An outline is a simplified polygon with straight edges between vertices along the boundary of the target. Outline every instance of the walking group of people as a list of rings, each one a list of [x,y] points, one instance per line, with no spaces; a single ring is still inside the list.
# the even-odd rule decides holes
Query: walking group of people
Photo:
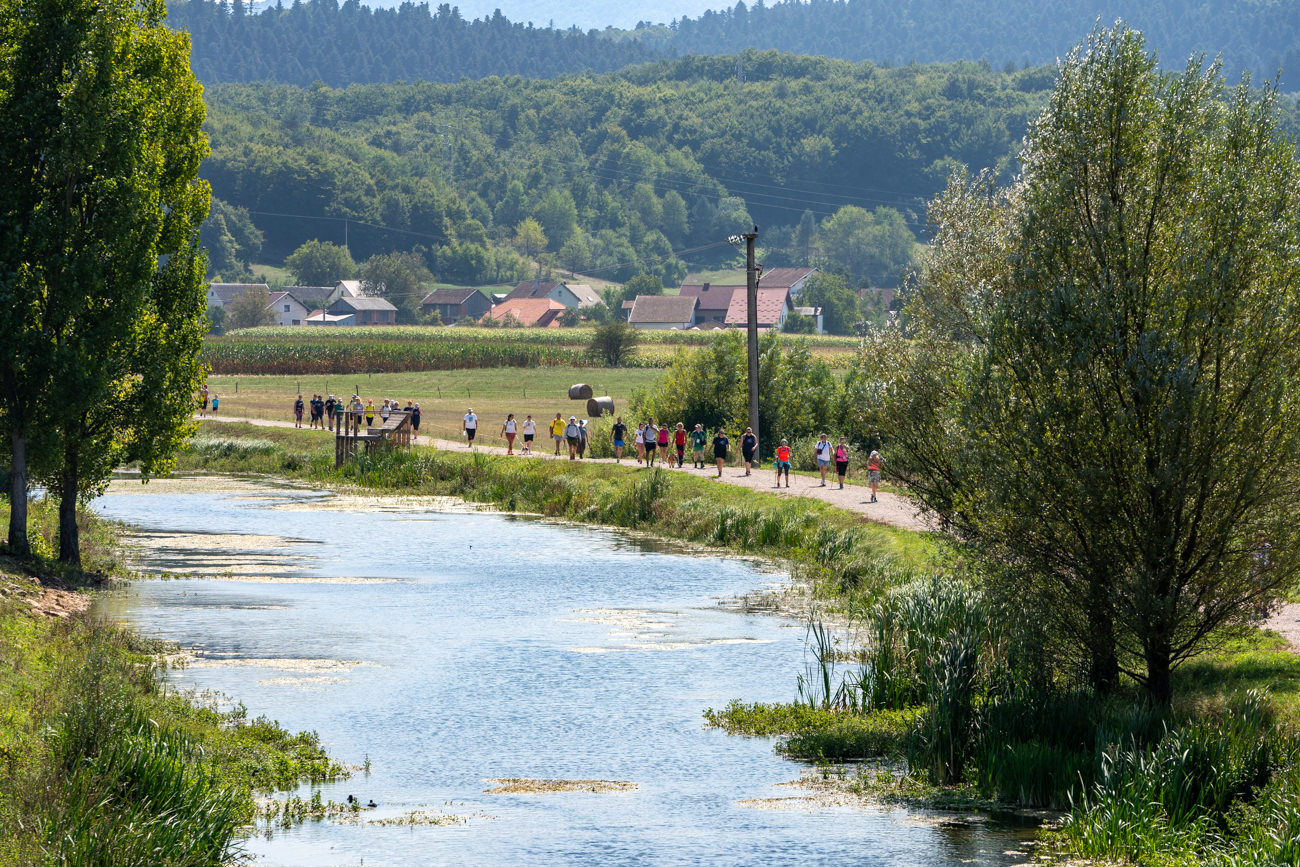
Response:
[[[397,399],[385,399],[377,408],[372,399],[363,403],[358,395],[354,394],[347,401],[331,394],[326,397],[314,393],[307,402],[300,393],[292,406],[296,428],[301,428],[305,411],[309,416],[309,428],[334,431],[342,429],[350,415],[353,423],[359,428],[363,422],[367,428],[374,427],[376,417],[382,427],[393,413],[401,411],[410,415],[414,438],[418,436],[421,419],[420,404],[408,400],[403,408]]]
[[[201,417],[207,417],[210,404],[212,414],[217,416],[219,409],[219,397],[215,392],[209,395],[208,385],[204,384],[202,388],[201,397]]]
[[[638,424],[630,439],[639,465],[653,466],[657,460],[662,464],[683,469],[687,450],[691,452],[693,469],[707,469],[709,452],[719,478],[732,448],[730,439],[721,427],[711,437],[702,424],[697,424],[688,432],[684,423],[658,423],[652,418]],[[587,420],[572,416],[565,420],[561,412],[546,426],[554,443],[554,456],[559,457],[565,448],[570,460],[583,460],[590,445],[590,429]],[[851,452],[846,437],[841,436],[837,445],[832,445],[827,434],[822,433],[814,447],[814,458],[821,477],[820,486],[825,487],[830,466],[834,463],[840,490],[844,487]],[[506,439],[508,455],[515,455],[516,440],[522,434],[523,440],[519,455],[532,455],[538,425],[531,414],[520,422],[513,413],[508,413],[499,433]],[[776,474],[776,487],[789,487],[792,452],[787,440],[782,439],[775,451],[773,464]],[[745,476],[751,475],[755,466],[757,439],[751,428],[746,428],[739,443]],[[629,437],[629,428],[620,415],[610,429],[615,461],[621,463]],[[867,462],[872,502],[876,502],[883,459],[878,451],[872,450]],[[462,427],[469,447],[473,447],[479,426],[479,417],[470,407],[463,418]]]

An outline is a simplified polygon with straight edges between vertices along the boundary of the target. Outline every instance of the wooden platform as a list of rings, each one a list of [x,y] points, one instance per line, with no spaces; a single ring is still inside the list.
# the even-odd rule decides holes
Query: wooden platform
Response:
[[[371,450],[398,447],[410,449],[412,430],[410,413],[403,411],[393,411],[380,427],[364,427],[364,419],[352,413],[344,413],[343,422],[336,427],[336,469],[363,450],[368,454]]]

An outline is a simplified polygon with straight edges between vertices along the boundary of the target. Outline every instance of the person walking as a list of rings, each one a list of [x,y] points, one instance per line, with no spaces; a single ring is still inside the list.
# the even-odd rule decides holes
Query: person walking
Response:
[[[714,458],[717,468],[717,478],[721,478],[723,467],[726,461],[728,453],[729,441],[722,428],[718,428],[713,439],[713,448]]]
[[[218,414],[219,406],[219,396],[215,393],[213,393],[211,402],[212,404],[212,413],[214,416]]]
[[[295,428],[300,429],[304,410],[304,401],[302,395],[299,394],[294,404]]]
[[[389,400],[385,399],[382,404],[379,413],[381,420],[381,426],[386,424],[391,414],[392,408]]]
[[[522,425],[522,430],[524,442],[521,454],[532,456],[531,447],[535,437],[536,427],[536,423],[530,413],[526,418]]]
[[[551,434],[555,443],[555,456],[560,456],[560,447],[566,436],[566,426],[560,413],[557,413],[550,425]]]
[[[579,420],[579,431],[578,454],[579,460],[584,459],[589,439],[589,432],[587,426],[587,419]]]
[[[621,463],[621,458],[624,446],[627,427],[623,422],[622,417],[618,416],[612,428],[612,441],[616,459],[616,463]]]
[[[637,461],[639,465],[643,463],[645,459],[645,423],[643,422],[638,424],[634,437],[634,441],[637,457]]]
[[[645,426],[644,437],[646,448],[646,460],[647,466],[652,466],[658,449],[658,429],[654,422],[654,418],[650,418]]]
[[[467,408],[467,412],[463,417],[463,430],[467,438],[467,448],[473,448],[478,422],[478,417],[471,408]]]
[[[669,465],[669,445],[671,433],[669,426],[665,423],[657,429],[657,442],[659,450],[659,458],[662,464]]]
[[[412,408],[411,413],[411,422],[413,433],[413,439],[418,439],[418,435],[421,421],[421,408],[417,401]]]
[[[364,405],[358,395],[354,396],[353,405],[353,410],[355,422],[355,427],[359,430],[363,421],[364,415]]]
[[[786,439],[782,439],[776,451],[774,466],[776,471],[776,483],[775,487],[781,487],[781,479],[784,472],[785,486],[788,489],[790,484],[789,479],[791,452],[790,448]]]
[[[844,436],[840,436],[839,442],[834,451],[834,457],[839,484],[839,489],[843,489],[849,461],[850,451]]]
[[[704,452],[707,439],[707,434],[703,429],[703,425],[697,423],[690,435],[691,439],[693,455],[693,467],[701,469],[705,468],[705,461]]]
[[[742,437],[741,443],[742,453],[742,457],[745,464],[745,476],[750,476],[757,446],[757,440],[751,427],[747,427]]]
[[[210,399],[208,388],[206,384],[203,385],[202,392],[201,417],[206,417],[208,410]]]
[[[883,463],[883,459],[879,451],[873,450],[870,454],[867,463],[871,493],[870,502],[876,504],[878,491],[881,481],[881,468]]]
[[[365,412],[365,419],[367,428],[373,427],[373,425],[375,414],[375,408],[373,403],[373,399],[368,399],[367,402]]]
[[[674,434],[674,443],[677,455],[678,465],[679,470],[684,466],[684,458],[687,436],[683,423],[678,422]]]
[[[328,430],[333,431],[334,425],[335,399],[333,394],[329,394],[324,404],[325,413]]]
[[[820,486],[826,487],[826,477],[830,464],[832,458],[833,448],[829,441],[827,433],[822,433],[814,448],[816,465],[820,473],[821,479]]]
[[[509,413],[502,427],[502,432],[507,442],[507,455],[514,455],[513,446],[517,432],[517,426],[513,412]]]
[[[563,429],[563,435],[567,441],[569,452],[569,459],[576,461],[580,436],[580,429],[575,416],[571,416],[567,424]]]

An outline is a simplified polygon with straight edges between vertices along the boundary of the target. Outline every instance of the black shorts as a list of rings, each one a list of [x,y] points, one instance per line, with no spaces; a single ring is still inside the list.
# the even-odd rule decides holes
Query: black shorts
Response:
[[[848,461],[835,461],[837,475],[842,476],[846,474],[848,466]]]
[[[471,441],[475,438],[476,429],[466,429],[467,440]]]
[[[535,435],[530,433],[526,433],[522,435],[525,443],[529,443],[533,441]]]
[[[754,457],[754,450],[743,450],[742,454],[744,462],[752,462]]]

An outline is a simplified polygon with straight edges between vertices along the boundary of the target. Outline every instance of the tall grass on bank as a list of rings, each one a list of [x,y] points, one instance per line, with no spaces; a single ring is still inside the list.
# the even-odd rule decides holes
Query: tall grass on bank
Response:
[[[224,710],[168,691],[158,668],[162,648],[111,625],[85,617],[54,620],[33,614],[23,601],[32,590],[31,573],[68,586],[126,573],[114,525],[83,514],[85,563],[97,571],[89,576],[69,574],[42,559],[56,551],[57,512],[54,505],[37,499],[29,510],[37,560],[20,563],[0,555],[0,690],[0,865],[222,865],[231,863],[256,816],[254,794],[292,788],[304,781],[322,781],[346,775],[344,770],[325,755],[314,733],[291,734],[269,719],[248,720],[242,707]]]

